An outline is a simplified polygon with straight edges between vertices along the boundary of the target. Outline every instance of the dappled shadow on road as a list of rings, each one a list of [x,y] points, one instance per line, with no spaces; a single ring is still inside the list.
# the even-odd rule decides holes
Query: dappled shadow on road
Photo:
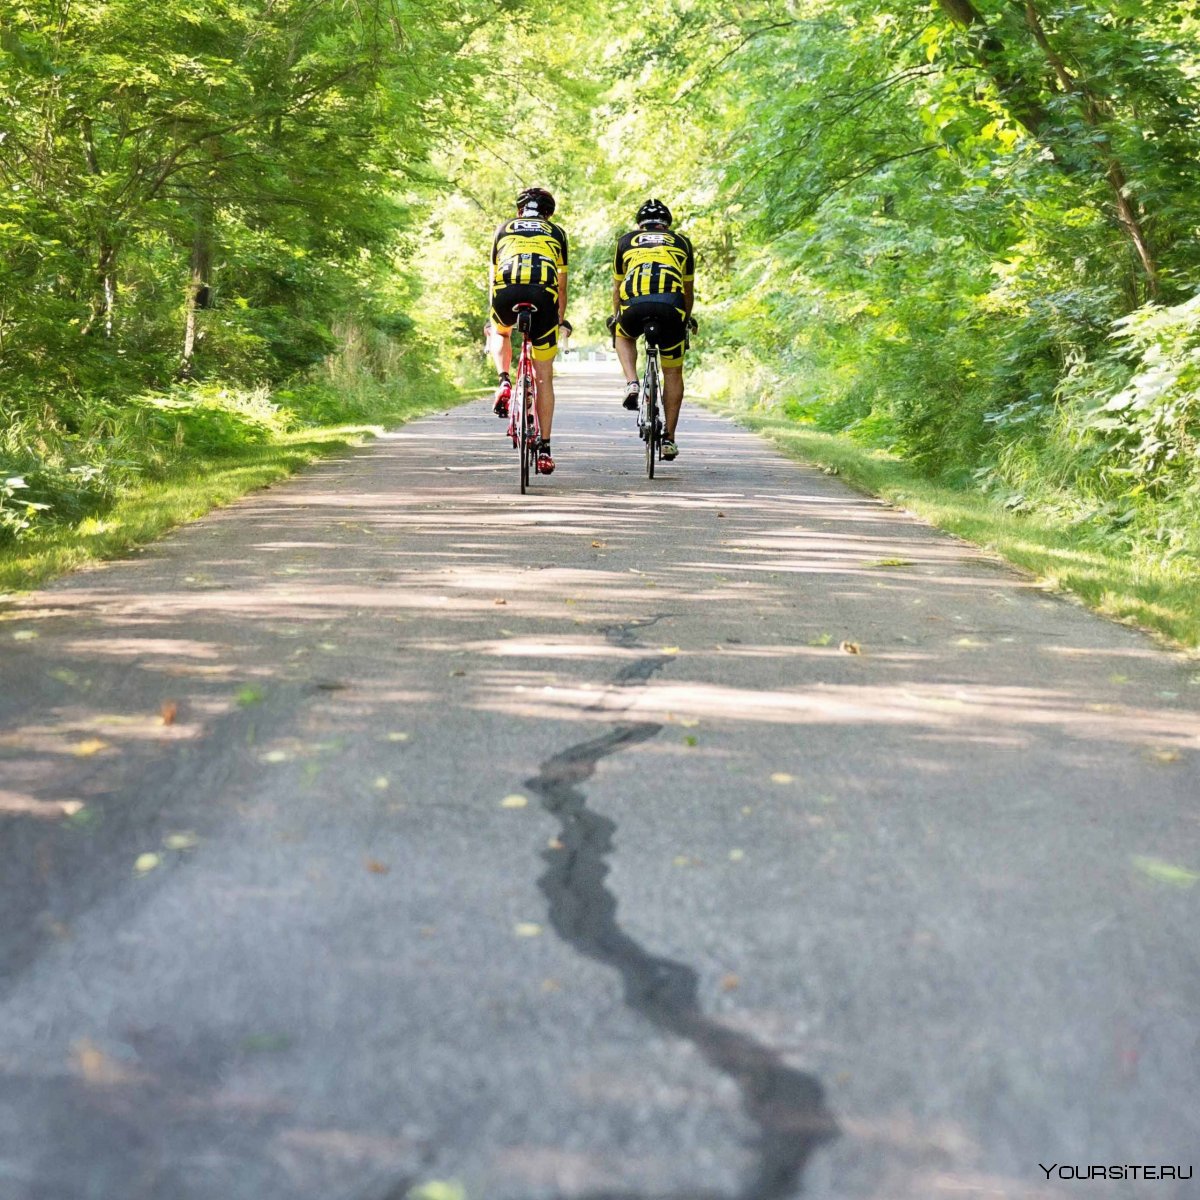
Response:
[[[0,901],[9,917],[1,944],[7,988],[46,946],[64,941],[77,914],[130,884],[136,859],[183,829],[201,838],[261,821],[281,790],[332,806],[389,786],[412,808],[439,805],[474,823],[465,764],[445,749],[445,729],[461,731],[462,758],[488,753],[518,784],[544,762],[529,786],[595,853],[572,861],[586,876],[586,921],[573,919],[559,851],[548,854],[544,885],[554,926],[579,951],[620,971],[632,1005],[663,1032],[697,1044],[711,1065],[738,1081],[768,1180],[740,1193],[748,1200],[790,1196],[808,1155],[833,1127],[816,1077],[830,1056],[804,1040],[787,1064],[771,1052],[757,1011],[740,1028],[703,1016],[698,977],[674,958],[656,957],[619,929],[605,877],[613,824],[579,793],[578,747],[606,747],[610,729],[662,728],[660,739],[620,745],[673,771],[727,770],[729,810],[772,805],[784,834],[771,853],[804,854],[812,878],[843,883],[835,802],[859,803],[854,816],[884,828],[899,809],[924,833],[926,812],[953,814],[953,793],[985,788],[995,811],[1025,811],[1038,768],[1051,757],[1075,771],[1097,807],[1150,771],[1166,796],[1180,794],[1196,781],[1200,726],[1190,669],[1127,631],[1093,621],[977,552],[833,481],[783,462],[760,443],[710,418],[693,421],[678,461],[647,482],[629,429],[614,459],[609,416],[589,413],[555,431],[560,470],[517,497],[515,462],[492,424],[422,422],[374,447],[214,515],[130,562],[76,576],[0,612]],[[962,882],[981,901],[1041,885],[1035,871],[1005,857],[1023,833],[989,828],[1001,865],[992,877]],[[1146,852],[1167,856],[1179,830],[1164,810],[1148,815]],[[582,1188],[576,1200],[650,1200],[644,1192]],[[515,754],[550,730],[555,753],[526,762]],[[639,622],[640,644],[612,633]],[[728,1193],[690,1189],[688,1200]]]

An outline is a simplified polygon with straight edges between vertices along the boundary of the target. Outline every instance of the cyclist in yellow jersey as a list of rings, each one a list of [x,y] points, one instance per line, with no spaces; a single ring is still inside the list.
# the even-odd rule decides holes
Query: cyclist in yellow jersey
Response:
[[[664,436],[661,447],[662,458],[671,460],[678,456],[675,434],[684,393],[683,362],[685,331],[697,328],[693,317],[695,257],[691,241],[683,234],[671,229],[673,218],[668,206],[654,198],[641,205],[636,216],[637,229],[624,234],[617,242],[613,263],[613,317],[610,321],[619,360],[627,381],[623,404],[626,409],[638,410],[637,339],[648,321],[654,320],[660,332],[660,358],[663,370]]]
[[[550,443],[554,406],[553,367],[560,325],[568,334],[572,328],[566,320],[568,245],[566,233],[549,219],[557,207],[553,196],[542,188],[527,188],[516,197],[517,217],[501,223],[494,237],[491,259],[490,286],[491,332],[488,339],[499,377],[493,412],[506,419],[511,392],[512,327],[516,324],[515,304],[534,304],[530,334],[537,387],[537,408],[541,437],[537,450],[537,470],[545,475],[555,470]]]

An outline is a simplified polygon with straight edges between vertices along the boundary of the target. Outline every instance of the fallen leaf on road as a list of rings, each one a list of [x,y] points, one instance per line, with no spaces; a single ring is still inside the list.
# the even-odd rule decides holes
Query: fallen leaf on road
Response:
[[[555,837],[548,840],[547,847],[552,850],[561,850],[565,848],[564,844],[559,838]]]
[[[495,598],[493,603],[498,606],[503,606],[507,604],[507,600],[504,598]]]
[[[167,835],[164,839],[164,846],[168,849],[175,851],[181,851],[195,848],[199,843],[200,838],[192,831],[183,831]]]
[[[914,565],[914,561],[903,558],[884,558],[864,564],[869,567],[900,567]]]
[[[664,646],[660,648],[660,652],[666,655],[676,655],[680,652],[680,648],[677,646]]]
[[[953,643],[956,646],[964,648],[982,648],[986,646],[985,642],[969,637],[961,637]]]
[[[1109,676],[1109,681],[1114,684],[1124,684],[1130,681],[1128,677],[1122,674],[1116,674],[1116,673]]]
[[[527,798],[523,795],[514,793],[505,796],[501,802],[501,807],[508,809],[518,809],[526,807],[528,803]]]
[[[13,632],[12,637],[14,641],[23,641],[34,640],[40,636],[35,630],[22,629]]]
[[[248,707],[261,702],[264,698],[264,694],[262,690],[252,685],[247,685],[238,690],[235,696],[236,703],[241,707]]]
[[[833,638],[831,634],[826,632],[819,635],[809,640],[807,644],[814,647],[822,647],[827,646],[832,643]]]
[[[1161,765],[1167,765],[1181,762],[1182,756],[1177,750],[1162,748],[1154,748],[1147,751],[1145,756],[1149,762]]]
[[[466,671],[461,669],[457,669],[450,672],[449,675],[452,677],[462,677],[466,675]]]
[[[72,1058],[76,1071],[91,1085],[112,1085],[130,1082],[131,1072],[117,1061],[106,1054],[89,1039],[84,1038],[75,1042],[72,1047]]]
[[[721,990],[725,992],[729,992],[737,989],[740,985],[740,980],[739,976],[733,973],[728,973],[723,975],[720,981]]]
[[[695,747],[698,743],[698,738],[694,735],[686,735],[683,739],[684,744],[689,747]]]
[[[745,852],[741,848],[730,849],[729,856],[729,860],[732,862],[739,862],[744,860],[745,856]]]
[[[1148,857],[1134,857],[1133,862],[1135,867],[1149,878],[1158,882],[1190,889],[1200,878],[1200,874],[1189,869]]]
[[[156,853],[151,852],[147,852],[138,856],[133,867],[138,874],[146,874],[157,868],[161,862],[160,856]]]
[[[177,716],[178,708],[177,702],[170,700],[165,700],[160,707],[160,717],[161,723],[165,726],[169,726],[174,724]]]
[[[539,936],[542,932],[542,928],[539,924],[531,922],[518,922],[514,927],[514,932],[517,936],[529,938]]]
[[[260,761],[275,764],[287,761],[291,757],[285,750],[277,749],[265,753],[261,756]]]
[[[385,790],[391,785],[388,777],[380,775],[376,777],[373,783],[374,788],[378,790]]]
[[[719,512],[715,515],[719,518],[725,518],[726,516],[727,515],[723,512]]]
[[[607,548],[605,542],[600,540],[593,540],[591,543],[592,548]]]
[[[462,1186],[455,1181],[431,1181],[411,1189],[407,1194],[404,1200],[467,1200],[466,1193]]]
[[[85,757],[90,757],[110,747],[109,744],[101,739],[97,738],[90,738],[77,743],[73,748],[73,752],[76,756]]]
[[[410,735],[406,732],[389,732],[386,736],[386,740],[390,742],[403,742],[408,740]]]
[[[369,857],[365,859],[366,870],[374,874],[385,875],[390,872],[390,867],[386,864],[378,860]]]
[[[851,641],[842,641],[839,646],[839,650],[845,653],[853,655],[857,655],[861,654],[861,648],[859,644]]]
[[[795,777],[791,774],[784,772],[775,772],[770,777],[771,781],[778,784],[788,784],[794,782]]]

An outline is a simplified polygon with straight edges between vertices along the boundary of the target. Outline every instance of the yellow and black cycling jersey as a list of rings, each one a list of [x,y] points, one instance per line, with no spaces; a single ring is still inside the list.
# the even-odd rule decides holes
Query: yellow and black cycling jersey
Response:
[[[496,231],[492,253],[492,290],[507,285],[531,285],[544,288],[558,296],[558,274],[568,264],[568,240],[564,230],[552,222],[539,218],[515,218],[502,223]]]
[[[619,286],[621,304],[652,296],[675,296],[683,293],[686,285],[694,282],[695,258],[692,244],[685,234],[665,230],[635,230],[625,234],[618,240],[613,262],[613,275]]]

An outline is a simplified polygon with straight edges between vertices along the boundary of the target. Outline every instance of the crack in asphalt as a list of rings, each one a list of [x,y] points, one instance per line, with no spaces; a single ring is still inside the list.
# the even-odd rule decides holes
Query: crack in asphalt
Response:
[[[734,1200],[781,1200],[794,1194],[810,1156],[820,1144],[837,1136],[837,1125],[825,1105],[823,1088],[815,1077],[786,1065],[777,1052],[703,1014],[698,998],[698,974],[685,964],[651,954],[622,929],[617,918],[618,901],[606,883],[617,824],[590,809],[581,785],[594,774],[601,760],[654,738],[663,727],[658,723],[623,723],[602,736],[577,743],[548,759],[526,785],[561,824],[560,847],[542,853],[548,868],[537,882],[548,902],[550,923],[561,938],[584,956],[617,969],[623,980],[626,1004],[661,1029],[693,1044],[711,1067],[730,1078],[740,1091],[745,1112],[758,1129],[756,1168]],[[667,656],[648,656],[620,670],[612,686],[645,681],[669,661]],[[661,619],[664,613],[650,620],[604,630],[610,642],[633,648],[636,630]],[[649,1196],[627,1192],[594,1193],[578,1200],[652,1200]],[[717,1193],[690,1192],[677,1200],[721,1200]]]

